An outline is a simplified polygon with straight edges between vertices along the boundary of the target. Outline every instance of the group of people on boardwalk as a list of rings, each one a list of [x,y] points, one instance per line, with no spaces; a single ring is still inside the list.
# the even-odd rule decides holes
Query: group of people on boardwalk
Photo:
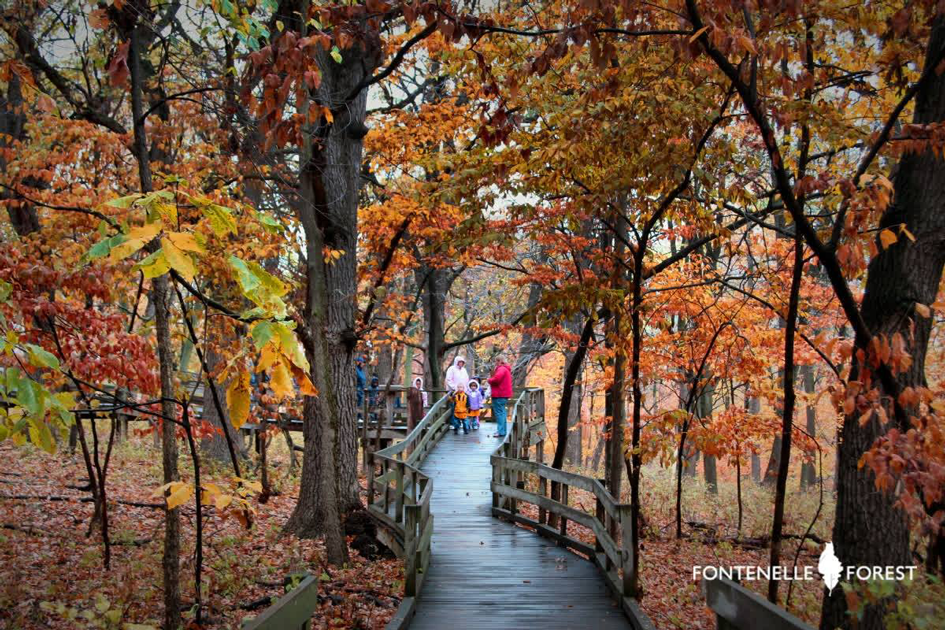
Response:
[[[470,378],[465,366],[465,357],[457,355],[446,374],[445,383],[452,409],[451,422],[454,434],[458,434],[460,427],[466,435],[472,430],[478,430],[480,426],[479,418],[485,405],[486,397],[478,378]],[[493,437],[505,437],[507,430],[507,404],[512,395],[512,383],[511,368],[504,358],[500,355],[497,360],[492,376],[487,379],[490,391],[493,417],[497,425],[497,430]]]

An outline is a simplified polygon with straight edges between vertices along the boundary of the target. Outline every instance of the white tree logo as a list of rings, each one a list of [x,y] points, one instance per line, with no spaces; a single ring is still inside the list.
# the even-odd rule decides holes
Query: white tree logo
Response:
[[[832,542],[827,542],[824,550],[820,556],[818,564],[818,571],[823,577],[824,582],[828,590],[828,594],[832,594],[832,590],[835,588],[839,581],[843,566],[839,559],[835,554]]]

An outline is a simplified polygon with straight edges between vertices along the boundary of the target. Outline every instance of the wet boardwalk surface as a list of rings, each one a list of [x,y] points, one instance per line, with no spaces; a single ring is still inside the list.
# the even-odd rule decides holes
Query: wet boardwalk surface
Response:
[[[489,457],[500,441],[491,437],[495,425],[483,424],[482,428],[467,435],[448,433],[431,453],[421,469],[433,479],[434,487],[431,509],[435,517],[431,564],[410,629],[462,630],[520,628],[538,628],[549,630],[561,628],[624,629],[631,626],[610,597],[603,579],[592,564],[532,532],[491,517],[491,470]]]

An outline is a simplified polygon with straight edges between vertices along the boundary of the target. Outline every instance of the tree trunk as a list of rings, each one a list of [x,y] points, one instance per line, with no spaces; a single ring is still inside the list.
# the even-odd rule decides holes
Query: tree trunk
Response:
[[[786,487],[790,461],[794,410],[796,397],[795,386],[794,344],[797,324],[799,296],[803,270],[803,254],[804,248],[802,239],[799,234],[796,239],[791,287],[785,329],[782,403],[782,424],[781,435],[782,447],[779,457],[779,468],[777,473],[769,566],[779,566],[780,557]],[[773,579],[769,581],[768,600],[777,605],[779,580]]]
[[[703,452],[704,475],[707,491],[712,494],[718,494],[717,464],[715,456]],[[714,387],[707,385],[701,394],[697,406],[697,417],[704,420],[711,418],[713,409],[713,403]]]
[[[512,370],[513,386],[514,391],[519,391],[525,387],[529,366],[532,361],[540,357],[545,344],[545,338],[526,331],[522,335],[517,356]],[[538,305],[544,287],[539,283],[530,283],[527,301],[527,309],[530,311]]]
[[[155,329],[160,372],[161,410],[164,419],[161,423],[161,435],[163,478],[165,484],[178,480],[178,448],[176,440],[176,424],[171,420],[177,418],[173,377],[175,366],[170,333],[169,290],[168,275],[162,275],[151,279],[151,297],[155,313]],[[139,169],[139,178],[142,192],[152,192],[152,181],[150,159],[145,130],[142,101],[145,78],[142,73],[141,60],[141,46],[147,27],[136,25],[130,34],[129,59],[131,82],[132,113],[134,120],[134,140]],[[163,630],[176,630],[181,625],[179,572],[180,568],[180,529],[179,510],[167,510],[165,514],[165,527],[163,557],[164,615]],[[151,251],[156,250],[156,241],[148,245]]]
[[[219,400],[223,413],[222,419],[211,397],[211,385],[208,378],[203,385],[203,404],[202,419],[221,431],[206,437],[202,437],[200,441],[200,452],[202,456],[210,458],[221,463],[230,464],[230,457],[229,444],[226,437],[222,432],[226,432],[229,436],[236,449],[238,457],[244,458],[247,454],[243,451],[239,433],[230,422],[225,397],[221,395]],[[211,344],[207,344],[205,354],[207,366],[211,373],[215,372],[220,363],[221,357]],[[229,383],[214,382],[218,392],[225,392]]]
[[[894,200],[882,216],[880,228],[893,228],[905,224],[915,238],[915,243],[905,238],[887,248],[878,247],[878,254],[870,261],[861,309],[864,322],[872,335],[901,335],[913,362],[910,368],[896,376],[900,388],[926,386],[925,362],[932,320],[915,312],[916,303],[928,305],[935,301],[945,262],[945,161],[928,149],[904,155],[894,179]],[[875,416],[863,425],[859,421],[859,412],[844,417],[838,452],[837,475],[837,502],[833,538],[836,553],[843,565],[911,565],[908,524],[902,512],[894,506],[895,495],[877,490],[873,473],[868,467],[858,467],[861,455],[894,424],[883,425]],[[917,92],[913,122],[921,126],[945,121],[945,74],[933,72],[931,79]],[[832,596],[825,595],[820,628],[851,625],[842,589],[835,589]],[[929,57],[937,53],[945,43],[945,18],[940,15],[934,21],[928,47]],[[867,608],[863,619],[857,623],[858,630],[877,630],[884,627],[881,606]],[[850,379],[867,377],[865,367],[855,361]],[[866,350],[870,339],[857,339],[857,348]],[[887,396],[875,379],[871,382]]]
[[[424,354],[426,380],[424,385],[429,389],[443,389],[443,374],[442,363],[445,350],[445,323],[444,325],[447,292],[449,291],[447,271],[439,268],[422,266],[416,271],[417,281],[423,285],[423,304],[424,326],[427,342],[426,350]]]
[[[751,478],[753,482],[757,484],[761,482],[761,462],[759,454],[753,450],[750,457],[751,471]],[[750,396],[746,389],[746,397],[744,402],[746,412],[752,415],[760,414],[760,402],[758,398]]]
[[[303,538],[325,533],[328,562],[339,565],[348,559],[342,524],[342,513],[360,505],[357,482],[356,390],[353,360],[355,348],[357,210],[367,93],[363,89],[353,100],[345,100],[355,87],[378,66],[377,50],[367,43],[364,48],[354,46],[344,52],[342,63],[337,63],[322,50],[316,57],[323,81],[313,95],[319,103],[332,109],[335,122],[329,124],[324,118],[304,128],[300,180],[300,217],[306,240],[305,346],[318,396],[304,398],[303,436],[305,440],[299,500],[285,527]],[[329,265],[324,259],[325,248],[344,253]],[[302,111],[307,113],[310,103],[303,103]]]
[[[808,364],[800,367],[800,374],[805,392],[808,396],[808,401],[806,407],[806,432],[812,437],[816,437],[816,409],[813,400],[813,395],[815,391],[815,386],[814,369],[813,365]],[[817,478],[816,469],[812,461],[806,461],[802,464],[800,486],[802,490],[809,488],[817,483]]]
[[[7,161],[4,156],[4,150],[25,139],[25,114],[23,97],[19,76],[14,72],[9,72],[7,94],[5,99],[0,100],[0,174],[6,175],[7,167]],[[21,237],[28,235],[39,230],[40,226],[36,209],[32,204],[22,201],[15,204],[6,204],[10,221],[16,233]],[[0,194],[0,200],[13,199],[16,195],[6,189],[1,189]]]

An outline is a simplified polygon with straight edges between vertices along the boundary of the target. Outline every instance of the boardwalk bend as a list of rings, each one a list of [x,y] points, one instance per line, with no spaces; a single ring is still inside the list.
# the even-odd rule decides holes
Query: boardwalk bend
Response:
[[[382,525],[381,536],[405,561],[405,600],[389,627],[477,629],[516,628],[534,626],[553,628],[654,628],[632,597],[624,597],[631,559],[629,508],[616,502],[599,481],[543,465],[544,391],[530,388],[518,396],[512,407],[511,431],[504,441],[488,437],[484,429],[463,436],[449,433],[447,400],[441,398],[406,439],[373,454],[374,466],[369,466],[369,510]],[[594,515],[568,503],[568,488],[582,488],[597,497]],[[567,532],[570,523],[583,525],[593,533],[597,544],[590,545]],[[537,520],[522,514],[518,507],[525,502],[538,509]],[[550,482],[561,483],[560,501],[550,499]]]

